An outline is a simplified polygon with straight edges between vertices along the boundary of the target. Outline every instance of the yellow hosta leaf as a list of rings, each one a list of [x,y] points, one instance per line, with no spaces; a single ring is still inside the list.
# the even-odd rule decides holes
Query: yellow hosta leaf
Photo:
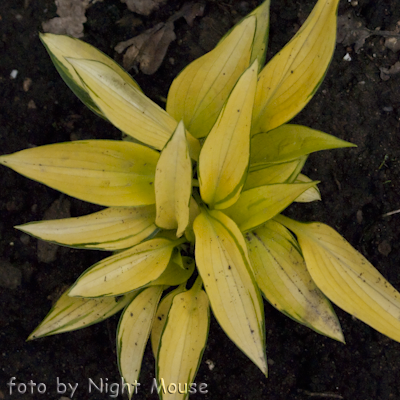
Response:
[[[75,69],[77,73],[82,80],[91,98],[111,123],[125,133],[146,144],[158,149],[162,149],[170,137],[176,126],[176,121],[163,110],[163,109],[153,102],[135,87],[126,83],[114,70],[104,63],[97,61],[68,58],[68,60]]]
[[[245,19],[239,24],[219,43],[215,49],[194,61],[181,72],[171,85],[167,102],[167,112],[179,121],[183,120],[186,128],[197,138],[207,136],[215,122],[222,108],[238,79],[249,66],[251,57],[252,47],[256,26],[256,18],[252,16]]]
[[[138,292],[133,292],[121,297],[107,297],[96,299],[78,298],[70,297],[67,289],[57,301],[46,317],[36,329],[31,334],[28,338],[29,340],[84,328],[93,324],[100,322],[113,315],[122,309],[135,298]]]
[[[253,229],[261,225],[279,213],[292,203],[299,195],[309,188],[313,186],[315,182],[310,183],[288,184],[274,184],[257,187],[243,192],[236,203],[232,206],[224,210],[224,213],[234,220],[242,232]]]
[[[207,295],[201,288],[201,279],[198,279],[191,289],[182,293],[178,293],[174,296],[162,334],[158,351],[157,360],[157,383],[163,382],[167,388],[171,384],[176,384],[178,391],[174,393],[160,391],[160,399],[164,400],[171,399],[175,400],[180,399],[187,399],[189,394],[189,390],[197,372],[206,344],[208,334],[210,317],[209,312],[209,304]]]
[[[67,58],[79,76],[92,100],[112,124],[128,135],[141,142],[160,150],[164,147],[176,127],[177,123],[169,114],[146,96],[134,86],[127,83],[122,77],[106,64],[96,61]],[[201,144],[188,132],[187,137],[192,158],[197,159]]]
[[[253,63],[257,58],[259,68],[263,68],[262,67],[265,61],[269,30],[270,4],[270,0],[265,0],[262,4],[249,14],[249,16],[256,16],[256,28],[251,57],[250,63]]]
[[[196,238],[196,246],[195,251],[196,263],[210,301],[213,312],[218,322],[232,341],[260,368],[263,373],[267,375],[267,368],[265,350],[265,333],[263,307],[262,300],[251,269],[247,254],[246,245],[241,232],[234,222],[220,211],[214,210],[208,212],[203,208],[201,213],[194,222],[194,231]]]
[[[300,223],[280,215],[276,219],[296,234],[310,274],[318,288],[334,303],[344,310],[372,327],[383,334],[395,340],[400,342],[400,293],[357,251],[341,236],[334,230],[328,226],[321,223]]]
[[[155,224],[155,205],[138,207],[115,207],[106,209],[86,216],[54,220],[48,220],[28,223],[23,225],[16,226],[16,228],[35,237],[58,244],[73,247],[89,249],[94,249],[114,251],[131,247],[139,243],[155,233],[158,229]]]
[[[333,136],[304,126],[291,124],[286,124],[269,132],[265,132],[254,135],[251,140],[251,154],[250,159],[251,165],[263,164],[267,162],[284,162],[296,159],[299,157],[318,151],[338,148],[351,147],[356,147],[352,143],[342,140]]]
[[[296,198],[295,202],[305,202],[320,201],[321,199],[321,195],[319,190],[316,184],[315,185],[308,189],[304,192],[297,198]],[[296,179],[295,183],[308,182],[312,182],[312,180],[306,176],[302,174],[299,174]]]
[[[186,136],[185,129],[182,120],[178,125],[174,133],[162,151],[156,168],[155,183],[156,209],[157,214],[156,219],[156,224],[165,229],[177,229],[176,236],[181,237],[189,223],[189,204],[192,188],[192,166]]]
[[[135,386],[137,385],[144,352],[150,333],[159,301],[163,290],[163,286],[154,286],[145,289],[131,302],[125,310],[120,320],[117,333],[117,346],[118,364],[121,375],[127,384],[129,400],[135,392]]]
[[[105,54],[89,44],[78,39],[63,35],[57,35],[49,33],[43,34],[39,33],[39,36],[50,56],[57,70],[65,82],[80,100],[94,112],[102,116],[102,113],[91,99],[75,70],[66,59],[70,57],[81,59],[97,60],[107,65],[112,69],[126,82],[141,91],[139,86],[134,79],[113,60]]]
[[[191,197],[189,205],[189,223],[185,231],[185,236],[188,241],[192,243],[194,243],[195,239],[193,231],[193,222],[200,212],[199,207],[197,203],[193,197]]]
[[[295,175],[297,176],[298,172],[304,165],[306,157],[300,157],[300,158],[293,160],[280,163],[269,163],[250,165],[244,188],[245,191],[255,187],[279,183],[290,182],[292,177]]]
[[[267,300],[277,309],[298,322],[316,331],[344,343],[343,335],[335,313],[329,301],[319,290],[311,278],[294,237],[280,224],[274,221],[268,221],[265,225],[245,235],[251,263],[257,283]]]
[[[185,285],[183,284],[177,288],[169,293],[163,298],[158,307],[157,310],[152,327],[151,334],[151,341],[152,351],[155,359],[157,359],[159,345],[162,333],[167,320],[168,313],[172,304],[174,297],[185,290]]]
[[[179,285],[187,281],[193,273],[195,267],[193,259],[189,257],[185,257],[184,261],[182,266],[175,262],[175,258],[171,256],[171,259],[167,267],[164,271],[155,281],[151,282],[151,285],[163,285],[174,286]]]
[[[241,77],[230,95],[215,124],[202,147],[199,160],[199,179],[201,196],[204,201],[212,207],[220,209],[226,208],[236,202],[244,185],[249,162],[250,148],[250,135],[251,119],[257,76],[257,60]]]
[[[339,0],[319,0],[308,18],[294,37],[265,67],[260,73],[253,117],[253,133],[267,132],[287,122],[303,109],[320,85],[328,67],[336,45],[336,14]]]
[[[141,145],[127,142],[107,140],[87,140],[48,145],[24,150],[0,157],[0,163],[27,177],[40,182],[76,198],[93,203],[108,206],[134,206],[151,204],[155,203],[154,186],[154,181],[156,165],[160,153]]]
[[[174,247],[180,243],[179,241],[172,241],[160,238],[161,239],[152,239],[142,243],[130,249],[123,251],[104,259],[91,267],[81,275],[72,287],[69,293],[70,296],[88,297],[111,296],[119,295],[142,287],[151,283],[161,276],[169,263]]]

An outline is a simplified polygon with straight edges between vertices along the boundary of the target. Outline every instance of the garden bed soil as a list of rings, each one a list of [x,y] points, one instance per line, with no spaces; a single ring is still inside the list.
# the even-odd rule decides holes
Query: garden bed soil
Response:
[[[290,214],[303,221],[319,220],[332,226],[371,261],[396,288],[400,290],[400,213],[385,218],[384,214],[400,208],[400,73],[382,81],[379,68],[392,66],[400,56],[384,46],[384,37],[370,36],[357,54],[353,45],[338,45],[325,80],[312,100],[294,122],[327,132],[357,144],[357,148],[320,152],[309,157],[304,172],[314,179],[321,181],[322,202],[292,206]],[[38,246],[38,242],[12,227],[41,218],[57,199],[75,216],[95,211],[98,207],[72,199],[3,167],[0,176],[0,361],[0,399],[59,399],[64,395],[57,391],[57,381],[78,386],[73,398],[80,400],[111,398],[110,393],[89,392],[89,378],[96,384],[119,382],[115,350],[116,316],[104,322],[79,331],[26,342],[27,337],[48,312],[54,300],[88,267],[104,256],[101,252],[59,248],[55,256]],[[355,400],[400,399],[400,345],[335,307],[346,338],[346,344],[338,343],[301,326],[265,304],[269,378],[265,377],[232,343],[213,319],[211,323],[209,340],[195,382],[207,384],[208,394],[194,394],[191,399],[304,400],[321,398]],[[2,0],[0,4],[1,53],[0,62],[0,141],[1,155],[34,146],[78,139],[120,139],[120,132],[87,110],[65,85],[54,68],[38,37],[42,22],[54,17],[56,9],[53,0]],[[210,1],[206,2],[204,16],[196,19],[190,28],[182,18],[176,24],[176,40],[171,45],[160,69],[153,76],[131,71],[147,95],[162,105],[171,81],[185,65],[212,48],[231,26],[257,5],[257,1]],[[125,5],[115,0],[105,0],[88,8],[84,39],[120,61],[113,49],[115,45],[168,18],[182,6],[182,1],[172,0],[149,17],[135,16],[136,26],[116,23],[127,14]],[[293,36],[312,8],[314,0],[272,0],[269,59]],[[339,15],[352,11],[369,29],[394,30],[400,21],[400,8],[397,0],[360,0],[351,3],[341,0]],[[150,391],[154,370],[154,360],[149,346],[146,351],[140,377],[141,386],[135,399],[157,399]],[[46,384],[46,394],[20,394],[15,389],[11,395],[6,384],[14,376],[17,383],[35,382]],[[13,70],[19,71],[14,80],[9,76]],[[352,61],[343,59],[347,52]]]

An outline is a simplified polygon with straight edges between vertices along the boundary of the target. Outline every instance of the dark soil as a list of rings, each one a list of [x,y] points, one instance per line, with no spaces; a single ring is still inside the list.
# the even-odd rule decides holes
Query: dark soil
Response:
[[[310,156],[304,173],[320,181],[323,202],[293,206],[293,215],[302,220],[319,220],[330,224],[371,261],[394,286],[400,289],[400,213],[386,218],[383,214],[400,208],[400,75],[381,80],[379,67],[391,67],[400,57],[383,46],[383,38],[374,35],[366,41],[359,54],[339,44],[325,80],[315,97],[294,122],[327,132],[357,144],[357,148],[323,152]],[[57,392],[57,381],[79,385],[73,398],[80,400],[109,398],[111,393],[88,392],[89,377],[99,386],[100,378],[109,383],[119,381],[115,350],[116,317],[86,329],[28,342],[26,338],[48,312],[54,299],[88,267],[105,255],[99,252],[82,251],[60,248],[53,263],[38,262],[37,241],[14,229],[14,225],[40,219],[52,203],[61,197],[59,193],[2,167],[0,199],[0,302],[0,399],[60,399],[63,395]],[[306,400],[310,399],[383,400],[400,399],[400,345],[336,308],[348,344],[342,345],[297,324],[266,304],[267,350],[270,364],[268,379],[233,345],[216,323],[212,320],[209,340],[196,380],[208,384],[208,394],[193,394],[192,399],[269,399]],[[120,138],[119,132],[85,108],[61,80],[38,38],[42,22],[55,16],[54,0],[1,0],[0,5],[1,52],[0,63],[0,147],[3,154],[43,144],[80,139]],[[213,47],[220,37],[240,18],[256,6],[258,1],[206,1],[206,13],[190,27],[181,19],[176,25],[177,39],[171,46],[162,66],[154,76],[132,73],[146,93],[160,105],[174,76],[188,63]],[[147,18],[136,16],[140,23],[134,28],[115,24],[127,13],[125,5],[116,0],[106,0],[93,6],[87,12],[88,21],[85,26],[85,39],[113,57],[115,44],[167,19],[184,1],[172,0],[158,12]],[[272,0],[269,58],[290,39],[305,19],[315,2],[311,0]],[[339,15],[351,10],[371,29],[393,30],[400,19],[400,8],[397,0],[360,0],[354,7],[346,0],[341,1]],[[154,371],[154,360],[148,347],[144,360],[137,399],[158,398],[150,389]],[[16,386],[11,396],[6,384],[13,376],[17,383],[45,383],[47,394],[18,394]],[[95,210],[94,206],[70,198],[72,215],[82,215]],[[33,81],[28,91],[24,91],[23,83],[28,77]],[[19,70],[16,79],[9,78],[12,69]],[[350,54],[352,61],[342,60],[346,53]],[[207,359],[215,365],[211,370]]]

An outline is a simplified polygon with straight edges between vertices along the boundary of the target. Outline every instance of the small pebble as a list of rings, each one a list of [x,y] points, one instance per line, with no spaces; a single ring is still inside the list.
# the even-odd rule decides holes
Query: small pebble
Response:
[[[378,250],[382,255],[387,256],[388,256],[391,251],[391,246],[388,241],[384,240],[378,246]]]
[[[352,59],[349,53],[345,53],[347,54],[343,57],[343,60],[348,61],[348,62],[352,60]]]
[[[16,78],[18,74],[18,70],[14,69],[13,69],[10,74],[10,78],[13,79],[15,79]]]

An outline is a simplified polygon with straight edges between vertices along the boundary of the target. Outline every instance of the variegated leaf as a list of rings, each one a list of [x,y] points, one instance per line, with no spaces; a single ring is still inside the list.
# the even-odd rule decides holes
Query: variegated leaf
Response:
[[[250,161],[252,165],[264,164],[270,162],[284,162],[297,159],[302,156],[318,151],[338,148],[351,147],[356,147],[352,143],[342,140],[333,136],[304,126],[291,124],[286,124],[269,132],[260,133],[253,136],[251,142],[251,152]]]
[[[136,87],[140,92],[141,90],[135,80],[113,60],[105,54],[89,44],[75,38],[64,35],[57,35],[49,33],[39,34],[39,36],[50,56],[57,70],[65,82],[79,99],[90,109],[97,114],[103,117],[105,117],[88,94],[81,80],[74,69],[66,59],[72,57],[82,59],[96,60],[107,65],[117,73],[127,84]]]
[[[233,221],[220,211],[215,210],[207,211],[203,208],[201,213],[194,222],[194,231],[196,238],[196,263],[210,301],[213,312],[218,322],[232,341],[260,368],[263,373],[267,375],[267,368],[265,350],[265,336],[264,317],[262,300],[249,263],[245,241],[238,227]]]
[[[251,165],[250,166],[246,181],[244,188],[245,191],[255,187],[279,183],[291,183],[305,164],[306,158],[305,156],[290,161],[275,163],[270,163]]]
[[[118,364],[121,376],[127,384],[128,390],[128,397],[131,398],[137,385],[144,352],[150,333],[159,301],[163,290],[163,286],[153,286],[143,290],[127,307],[121,317],[117,332],[117,344]]]
[[[157,359],[158,352],[161,336],[165,326],[170,308],[175,295],[185,291],[185,284],[182,284],[172,291],[165,296],[160,303],[157,310],[152,327],[151,334],[151,341],[152,351],[155,359]]]
[[[249,256],[256,280],[259,287],[268,301],[281,312],[300,323],[322,334],[342,342],[345,341],[336,315],[328,299],[319,291],[307,270],[305,263],[295,239],[284,226],[274,221],[268,221],[265,225],[245,235],[249,252]]]
[[[205,348],[208,335],[210,317],[209,312],[209,304],[207,295],[201,288],[202,282],[199,278],[190,290],[175,295],[173,299],[163,331],[158,349],[156,375],[159,382],[162,380],[166,386],[174,384],[180,389],[175,393],[166,392],[160,391],[160,400],[169,400],[187,399],[189,394],[189,390],[197,372]]]
[[[100,322],[116,313],[122,309],[135,298],[138,292],[133,292],[121,297],[106,297],[95,299],[70,297],[67,289],[62,295],[55,304],[46,317],[36,329],[31,334],[28,338],[29,340],[84,328],[93,324]]]
[[[119,250],[134,246],[157,232],[158,229],[155,224],[155,205],[138,207],[118,207],[108,208],[92,214],[80,217],[32,222],[22,225],[16,226],[17,229],[43,240],[70,247],[105,250],[112,251]]]
[[[221,209],[226,208],[236,202],[244,185],[249,162],[250,148],[250,132],[252,111],[257,78],[257,60],[240,78],[229,97],[201,150],[199,161],[199,179],[201,196],[203,200],[213,208]]]
[[[128,142],[105,140],[87,140],[47,145],[28,149],[0,157],[0,163],[27,177],[40,182],[76,198],[93,203],[108,206],[134,206],[154,204],[155,200],[154,189],[154,183],[156,164],[159,157],[159,153],[144,146]]]
[[[234,220],[242,232],[248,231],[261,225],[279,213],[292,203],[299,195],[315,184],[315,182],[309,183],[287,184],[274,184],[257,187],[243,192],[236,203],[223,212]]]
[[[357,251],[341,236],[333,229],[326,225],[318,222],[310,223],[301,223],[280,215],[275,219],[284,225],[296,234],[310,275],[320,290],[334,303],[344,310],[390,338],[400,342],[400,293]]]
[[[242,73],[249,67],[252,54],[252,48],[256,26],[256,18],[252,16],[245,19],[239,24],[219,43],[215,49],[194,61],[181,72],[171,85],[168,95],[167,104],[167,112],[177,120],[183,120],[186,127],[197,139],[208,135],[229,95]]]
[[[126,83],[124,79],[106,64],[96,61],[67,58],[79,76],[93,101],[111,123],[125,133],[145,144],[160,150],[163,148],[176,128],[177,122],[164,110],[151,100],[135,87]],[[188,141],[192,158],[197,159],[200,146],[197,140],[188,134]]]
[[[307,202],[320,201],[321,199],[321,195],[317,185],[315,183],[315,185],[308,189],[304,192],[297,198],[296,198],[295,202],[303,202],[303,203]],[[303,174],[299,174],[296,179],[295,183],[308,182],[312,182],[312,179],[309,178]]]
[[[150,284],[162,275],[167,267],[174,247],[180,243],[179,241],[173,241],[166,239],[159,238],[149,240],[129,249],[113,255],[102,260],[85,271],[72,287],[69,293],[70,296],[87,297],[112,296],[123,294]]]
[[[189,223],[189,205],[192,189],[192,166],[186,136],[185,128],[182,121],[181,121],[162,151],[156,168],[155,183],[156,207],[156,224],[165,229],[177,229],[176,236],[181,237]]]
[[[253,133],[267,132],[287,122],[303,109],[316,91],[321,83],[331,60],[336,44],[336,30],[337,20],[336,16],[339,0],[319,0],[308,18],[294,37],[265,67],[260,74],[257,90],[253,120]]]

